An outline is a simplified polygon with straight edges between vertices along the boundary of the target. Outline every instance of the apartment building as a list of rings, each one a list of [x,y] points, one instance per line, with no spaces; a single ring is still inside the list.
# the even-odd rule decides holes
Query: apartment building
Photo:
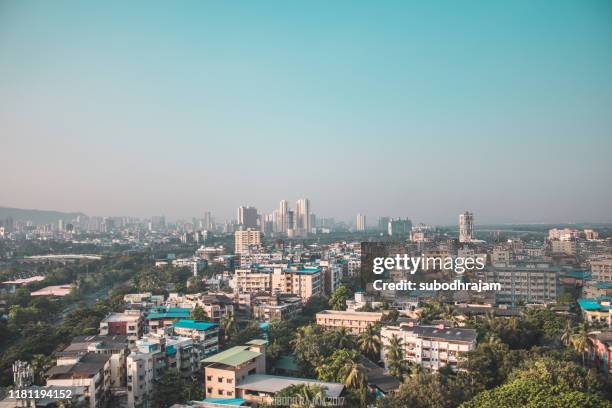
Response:
[[[244,254],[248,254],[250,250],[255,249],[259,249],[261,246],[261,231],[256,230],[252,229],[248,229],[244,230],[240,230],[235,232],[235,254],[240,255]]]
[[[384,314],[383,312],[367,312],[347,311],[325,310],[316,314],[316,323],[321,326],[328,329],[345,328],[350,330],[353,334],[357,335],[366,330],[368,326],[377,323],[383,318]]]
[[[503,267],[495,266],[487,267],[483,272],[486,282],[491,283],[497,283],[501,284],[501,290],[496,293],[496,302],[514,304],[520,301],[528,303],[542,303],[555,302],[557,298],[559,285],[559,269],[551,267],[547,264],[523,264],[521,265],[508,265]]]
[[[236,346],[206,358],[201,363],[205,365],[204,370],[204,385],[206,398],[236,398],[236,385],[239,381],[243,381],[248,375],[257,374],[264,374],[266,369],[265,352],[266,340],[253,340],[242,346]]]
[[[150,339],[146,337],[136,342],[136,350],[131,353],[127,358],[127,380],[128,408],[148,408],[152,406],[152,400],[154,381],[162,376],[167,368],[167,361],[165,353],[165,343],[157,339]]]
[[[277,294],[271,294],[273,295],[262,297],[256,297],[252,309],[252,316],[255,320],[268,322],[276,320],[289,320],[298,316],[302,309],[302,301],[300,297],[290,296],[281,296]]]
[[[106,406],[109,400],[111,383],[110,378],[110,363],[111,355],[105,354],[91,353],[89,352],[75,357],[73,361],[69,362],[65,360],[57,361],[61,364],[55,366],[48,370],[46,374],[47,377],[46,386],[71,387],[85,387],[84,397],[89,408],[101,408]]]
[[[323,292],[323,279],[321,269],[318,267],[305,266],[301,264],[293,264],[286,267],[281,266],[265,267],[256,266],[248,269],[237,269],[235,273],[235,282],[236,290],[241,293],[266,292],[284,294],[291,294],[300,297],[304,303],[313,296],[321,295]]]
[[[190,319],[191,308],[170,307],[164,306],[154,306],[146,317],[146,325],[148,333],[155,333],[158,329],[173,325],[176,321],[183,319]]]
[[[442,367],[448,366],[456,370],[459,362],[465,358],[467,352],[474,349],[477,343],[477,333],[476,329],[454,328],[449,328],[442,325],[433,326],[417,325],[409,323],[398,326],[386,326],[381,329],[381,341],[383,346],[381,350],[381,357],[388,369],[387,350],[391,337],[398,337],[403,345],[404,359],[430,370],[438,370]]]
[[[121,388],[126,386],[126,358],[130,351],[128,347],[129,343],[127,335],[121,334],[117,335],[92,335],[78,336],[73,338],[70,344],[65,347],[61,350],[53,353],[57,360],[57,365],[62,365],[73,364],[77,362],[79,356],[89,353],[105,354],[110,356],[110,384],[111,390]]]
[[[100,322],[100,335],[126,335],[130,343],[133,344],[144,334],[144,320],[140,310],[127,310],[122,313],[111,313]]]
[[[180,295],[171,292],[165,304],[170,307],[177,307],[189,309],[192,309],[198,306],[202,308],[211,321],[218,323],[224,316],[234,314],[234,302],[233,298],[224,293],[203,293]]]
[[[218,324],[207,322],[184,319],[176,322],[173,326],[174,333],[179,336],[191,338],[195,340],[197,345],[200,349],[202,355],[205,356],[218,352],[219,348],[219,343],[218,338],[219,332],[219,328]]]
[[[560,254],[574,256],[577,254],[577,241],[573,239],[571,240],[554,240],[550,241],[551,254]]]
[[[589,261],[591,268],[591,279],[595,281],[602,282],[612,282],[612,256],[606,256],[593,259]]]

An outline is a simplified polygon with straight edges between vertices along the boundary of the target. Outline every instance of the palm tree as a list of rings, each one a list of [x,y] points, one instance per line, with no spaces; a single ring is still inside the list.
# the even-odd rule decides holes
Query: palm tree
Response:
[[[346,387],[357,390],[362,404],[365,404],[367,388],[367,378],[365,366],[356,359],[351,361],[346,369],[346,375],[343,382]]]
[[[336,342],[337,348],[342,349],[340,348],[352,349],[354,346],[354,340],[352,335],[347,328],[342,327],[336,330],[335,338]]]
[[[574,335],[574,329],[569,319],[568,321],[567,319],[565,327],[562,332],[561,334],[561,338],[560,338],[562,342],[566,347],[570,347],[572,344],[572,338]]]
[[[224,332],[225,340],[229,340],[236,332],[237,331],[237,327],[235,317],[233,313],[232,313],[225,315],[221,320],[221,328],[222,326]]]
[[[586,363],[586,357],[593,349],[593,343],[584,325],[581,325],[578,333],[574,334],[572,337],[572,345],[576,352],[580,353],[582,357],[582,362],[584,366]]]
[[[290,408],[313,408],[320,405],[326,397],[325,388],[318,385],[299,384],[294,384],[278,392],[275,397],[291,397],[296,401],[290,404]]]
[[[358,337],[357,343],[361,352],[368,357],[373,358],[376,362],[379,358],[381,345],[381,340],[378,332],[375,326],[369,324],[366,330]]]
[[[404,365],[403,361],[404,355],[403,350],[403,346],[401,338],[394,334],[389,340],[389,344],[385,346],[386,352],[386,360],[388,369],[390,374],[397,378],[401,377]]]

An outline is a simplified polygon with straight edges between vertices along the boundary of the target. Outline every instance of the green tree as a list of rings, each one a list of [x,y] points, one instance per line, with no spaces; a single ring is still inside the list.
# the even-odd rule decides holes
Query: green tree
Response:
[[[234,314],[230,313],[223,316],[220,322],[221,328],[223,329],[225,341],[230,341],[237,332],[237,323]]]
[[[55,365],[55,360],[52,356],[48,356],[43,354],[37,354],[32,357],[31,364],[32,369],[34,374],[34,384],[39,385],[45,385],[45,374],[49,369]]]
[[[329,300],[329,306],[334,310],[346,310],[346,302],[352,295],[352,291],[349,286],[345,285],[341,285],[336,289],[332,295]]]
[[[324,388],[318,385],[298,384],[300,385],[294,384],[276,393],[275,397],[282,401],[282,399],[289,398],[296,402],[290,404],[290,408],[317,408],[325,406],[326,393]]]
[[[162,377],[157,380],[153,395],[153,404],[155,408],[167,408],[176,403],[185,402],[186,396],[186,390],[187,386],[179,373],[174,370],[168,370]]]
[[[204,309],[200,306],[198,305],[191,311],[191,315],[192,319],[199,321],[210,321],[210,320]]]
[[[374,325],[368,325],[365,331],[360,334],[357,341],[358,346],[361,353],[374,361],[378,361],[380,359],[381,341],[379,331]]]
[[[386,345],[385,350],[385,358],[389,372],[393,376],[397,378],[401,378],[403,373],[405,370],[404,355],[403,346],[401,338],[394,334],[389,340],[389,344]]]
[[[582,358],[583,365],[587,364],[586,363],[586,358],[592,351],[594,346],[591,338],[590,338],[585,326],[581,325],[578,332],[572,336],[571,343],[576,352],[580,354]]]

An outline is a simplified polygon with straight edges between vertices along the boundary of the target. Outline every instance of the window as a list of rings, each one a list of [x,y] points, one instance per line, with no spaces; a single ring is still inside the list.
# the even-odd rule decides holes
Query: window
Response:
[[[231,384],[233,381],[233,379],[229,378],[227,379],[227,383]]]
[[[212,376],[207,376],[207,381],[212,381]]]
[[[207,393],[210,394],[212,393],[212,388],[210,387],[207,388]]]
[[[218,382],[221,383],[223,382],[223,378],[222,377],[218,377]]]

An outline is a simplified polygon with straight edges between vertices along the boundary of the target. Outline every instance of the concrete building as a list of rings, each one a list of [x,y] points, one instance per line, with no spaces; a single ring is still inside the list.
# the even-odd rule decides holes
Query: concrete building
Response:
[[[483,272],[487,283],[499,283],[502,289],[496,293],[496,303],[503,303],[514,304],[520,301],[527,303],[544,303],[555,302],[557,298],[559,287],[559,269],[551,267],[547,264],[524,264],[520,265],[509,265],[501,267],[493,266],[487,267]]]
[[[366,216],[361,214],[357,214],[356,221],[356,230],[362,232],[366,230]]]
[[[65,360],[57,361],[62,365],[57,365],[48,370],[46,374],[47,377],[46,386],[72,387],[85,387],[85,392],[84,396],[89,408],[101,408],[106,406],[109,400],[110,396],[111,379],[110,374],[110,362],[111,356],[107,354],[89,353],[75,357],[73,361],[69,363]]]
[[[551,254],[558,254],[569,255],[573,256],[577,254],[577,240],[552,240],[550,243]]]
[[[550,240],[564,240],[562,241],[576,239],[580,237],[580,231],[576,229],[567,228],[561,229],[555,228],[550,230],[549,229],[548,238]]]
[[[129,341],[132,345],[144,334],[144,320],[140,310],[127,310],[122,313],[111,313],[100,322],[100,335],[126,335]]]
[[[313,296],[321,295],[323,292],[323,279],[321,269],[318,267],[305,266],[301,264],[293,264],[286,267],[281,266],[265,267],[254,267],[246,269],[236,269],[235,274],[235,282],[237,293],[250,293],[262,291],[266,292],[284,294],[290,294],[298,296],[305,302]]]
[[[603,297],[605,298],[582,298],[577,300],[580,307],[584,320],[590,323],[599,323],[606,324],[612,328],[612,298]]]
[[[598,282],[612,282],[612,256],[603,257],[592,259],[589,261],[591,268],[591,279]]]
[[[234,347],[211,356],[202,360],[204,366],[204,385],[206,398],[236,398],[236,384],[245,379],[248,375],[257,374],[264,374],[266,369],[265,348],[267,342],[263,340],[254,340],[247,343],[247,345]]]
[[[237,211],[237,224],[245,229],[255,229],[253,230],[259,229],[258,222],[258,213],[256,207],[246,206],[240,206]]]
[[[442,325],[432,326],[414,325],[409,323],[398,326],[386,326],[381,329],[381,357],[388,369],[387,354],[387,348],[391,338],[395,336],[399,338],[403,346],[404,360],[420,365],[429,370],[438,370],[446,365],[456,370],[460,361],[464,359],[467,352],[474,349],[477,343],[477,333],[476,329],[454,328],[447,328]]]
[[[289,320],[298,317],[302,309],[302,299],[299,297],[295,297],[279,296],[277,293],[264,298],[260,297],[255,298],[255,303],[252,307],[252,318],[259,321],[271,322],[272,321]]]
[[[464,243],[468,243],[473,240],[473,236],[474,222],[473,213],[467,211],[459,215],[459,242]]]
[[[74,337],[69,345],[54,353],[57,362],[56,365],[67,365],[76,363],[79,357],[88,353],[104,354],[110,356],[110,370],[109,374],[111,391],[115,389],[123,389],[126,385],[126,358],[129,353],[129,344],[127,335],[123,334],[116,334],[112,335],[87,335]]]
[[[207,356],[215,353],[219,351],[219,343],[218,339],[219,335],[219,328],[218,324],[207,322],[184,319],[176,322],[173,326],[174,333],[179,336],[191,338],[196,341],[196,346],[200,348],[201,354],[203,356]]]
[[[191,314],[191,308],[156,306],[154,306],[146,317],[146,333],[155,333],[158,329],[170,326],[179,320],[184,319],[189,319]]]
[[[238,255],[244,254],[248,254],[250,250],[255,249],[259,249],[261,246],[261,232],[257,230],[251,229],[241,230],[235,232],[235,253]]]
[[[295,235],[302,237],[306,237],[311,231],[311,227],[310,223],[311,219],[310,204],[310,199],[304,198],[297,201],[296,205],[295,220]]]
[[[369,325],[372,325],[380,321],[385,314],[381,312],[363,312],[347,311],[325,310],[316,314],[316,323],[321,326],[328,329],[344,328],[348,329],[355,335],[359,334],[366,330]]]

